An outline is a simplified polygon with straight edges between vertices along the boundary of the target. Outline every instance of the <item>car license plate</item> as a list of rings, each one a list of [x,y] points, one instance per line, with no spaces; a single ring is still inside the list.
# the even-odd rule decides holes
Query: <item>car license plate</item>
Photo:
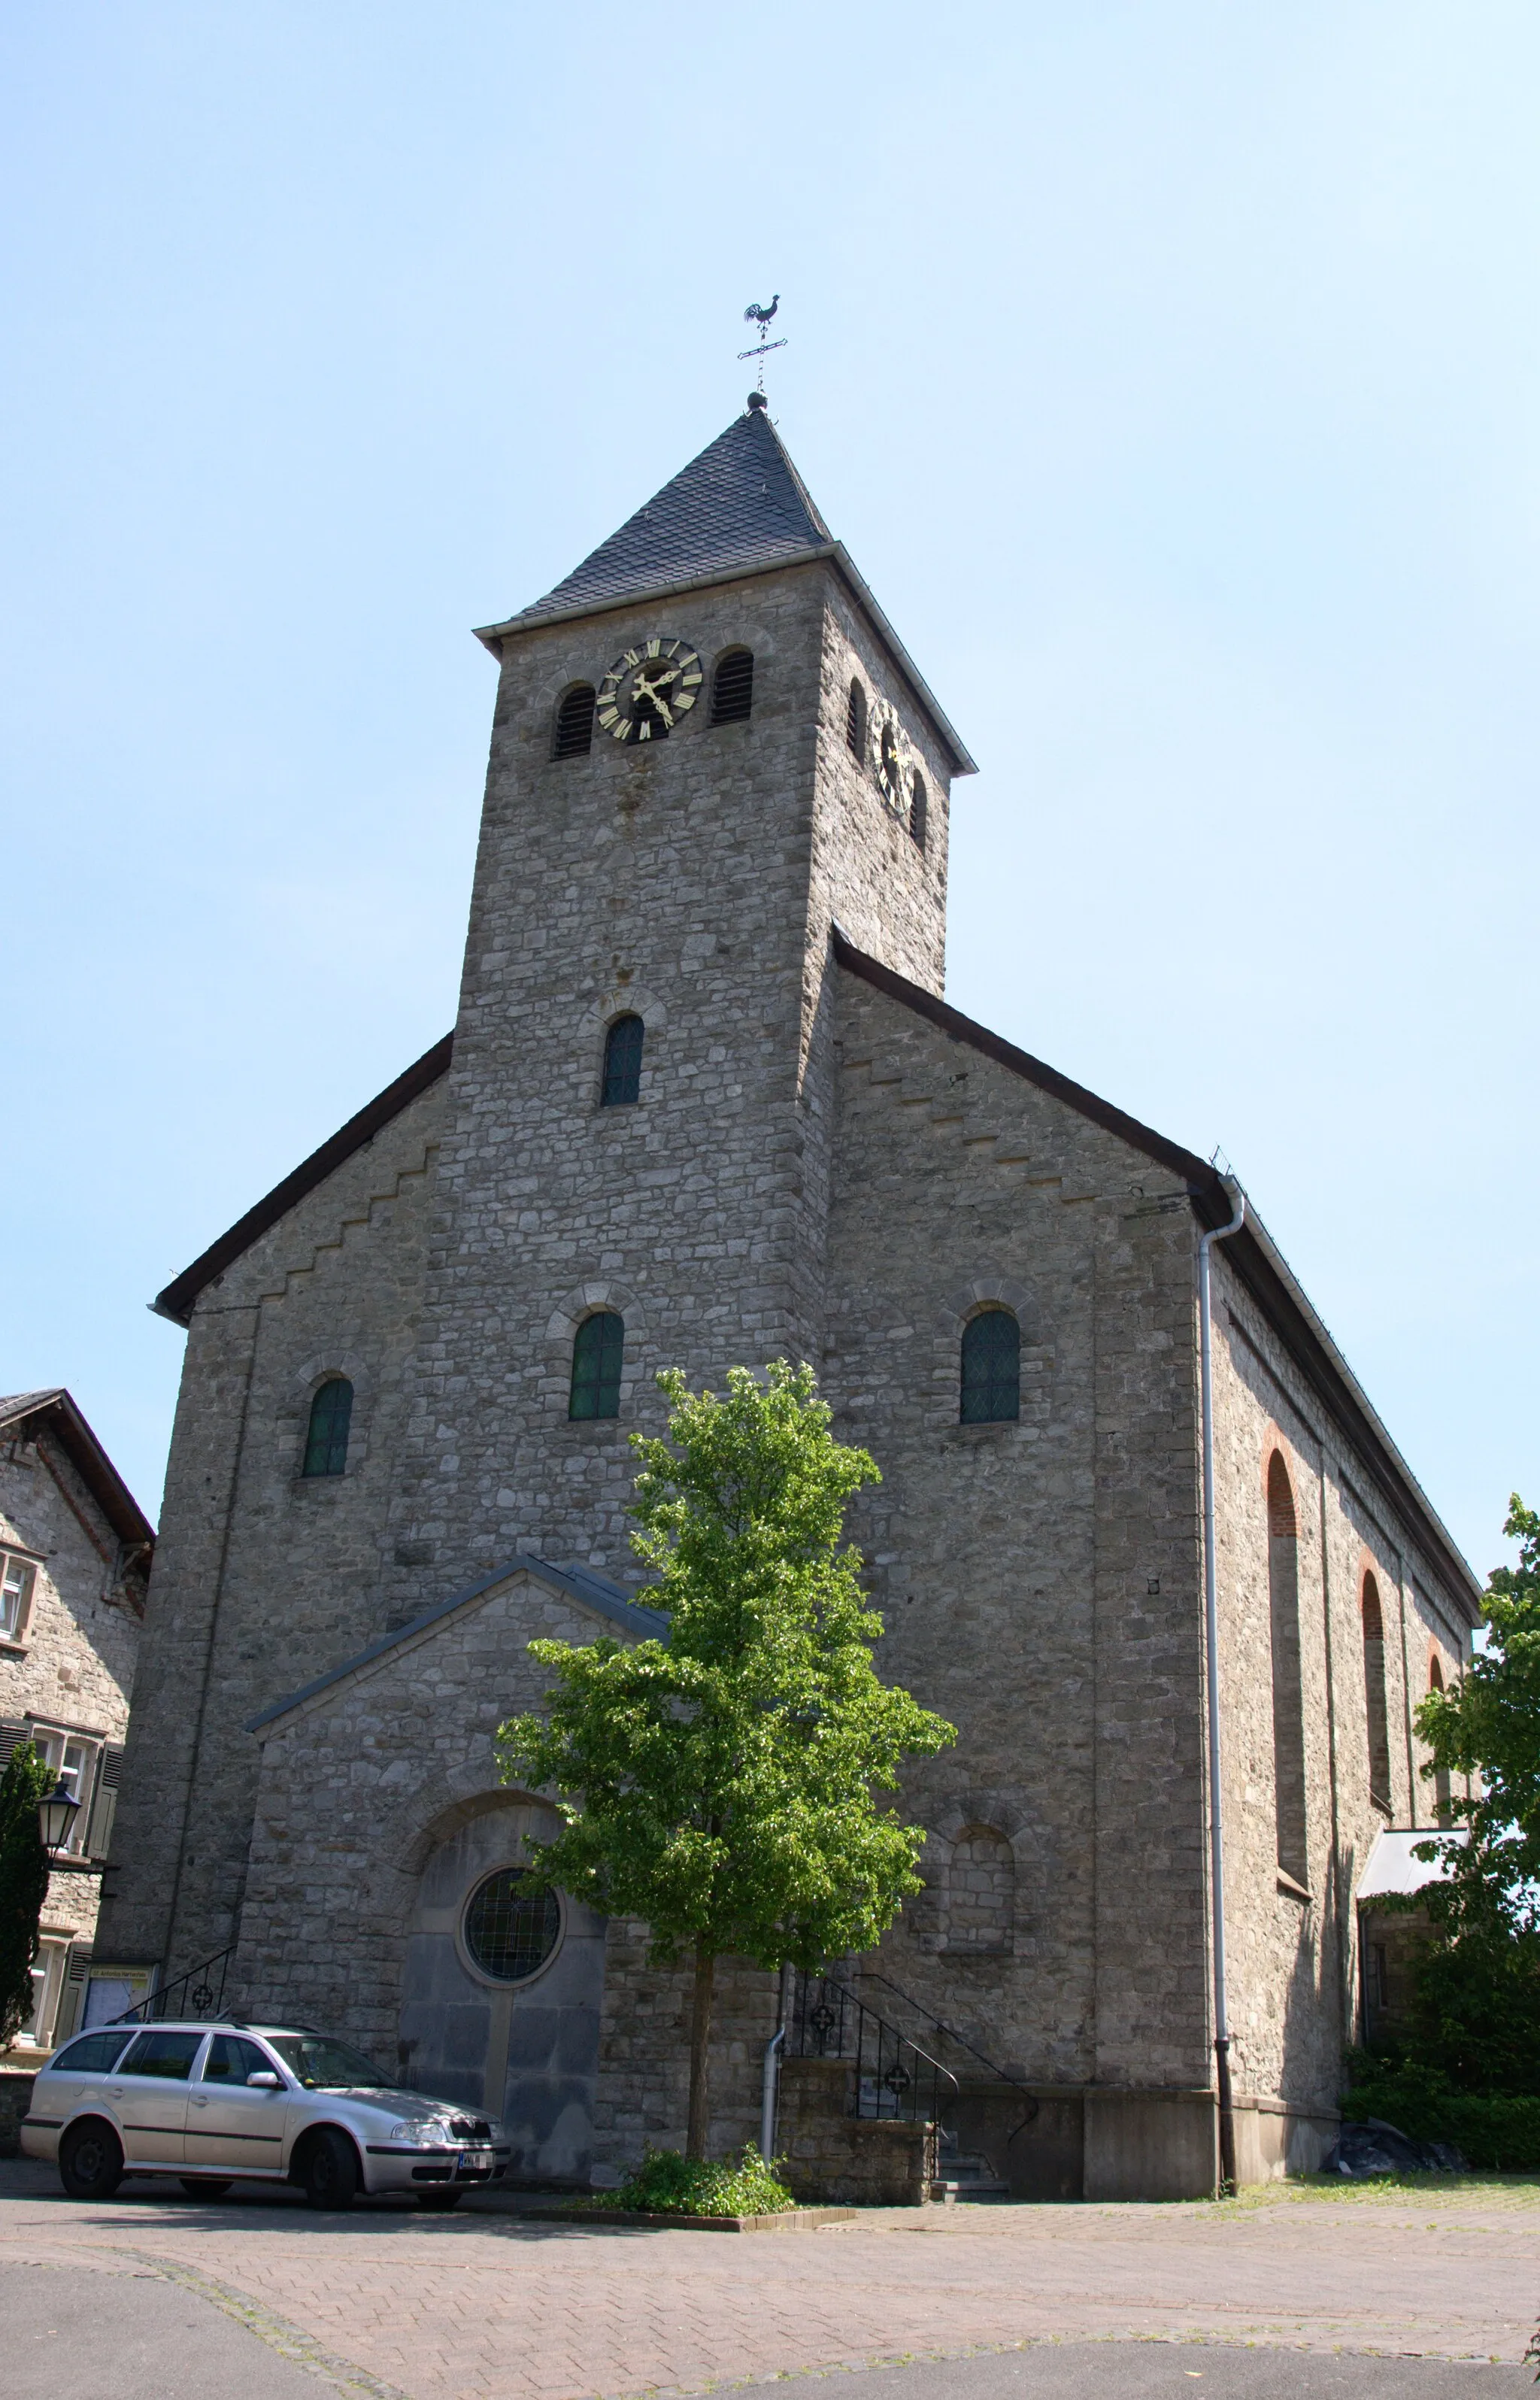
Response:
[[[488,2170],[492,2162],[490,2151],[462,2151],[458,2157],[457,2172],[460,2174],[473,2173]]]

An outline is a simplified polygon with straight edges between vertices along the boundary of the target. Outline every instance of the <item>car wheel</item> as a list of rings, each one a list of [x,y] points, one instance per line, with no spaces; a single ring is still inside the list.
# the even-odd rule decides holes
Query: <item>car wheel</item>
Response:
[[[422,2210],[440,2213],[450,2211],[457,2207],[464,2196],[462,2191],[452,2189],[430,2189],[419,2191],[416,2196],[417,2207]]]
[[[322,2130],[313,2139],[304,2158],[301,2177],[308,2204],[320,2209],[341,2209],[351,2205],[360,2186],[358,2156],[348,2137],[331,2130]]]
[[[68,2197],[83,2201],[102,2201],[110,2198],[118,2187],[125,2170],[122,2148],[111,2127],[101,2120],[89,2120],[68,2130],[61,2143],[59,2156],[60,2176]]]
[[[233,2179],[209,2176],[194,2175],[180,2178],[183,2189],[195,2198],[217,2198],[228,2191]]]

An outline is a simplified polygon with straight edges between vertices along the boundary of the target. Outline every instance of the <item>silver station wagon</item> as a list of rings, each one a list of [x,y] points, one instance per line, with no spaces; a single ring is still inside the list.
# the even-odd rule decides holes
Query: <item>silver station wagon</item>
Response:
[[[39,2071],[20,2136],[25,2156],[57,2161],[65,2192],[79,2200],[104,2200],[128,2174],[176,2178],[195,2197],[214,2198],[238,2178],[294,2183],[316,2207],[345,2208],[361,2193],[407,2192],[425,2209],[452,2209],[468,2189],[497,2183],[506,2175],[511,2148],[498,2123],[420,2093],[393,2087],[371,2061],[346,2042],[303,2028],[177,2020],[95,2028],[73,2039]]]

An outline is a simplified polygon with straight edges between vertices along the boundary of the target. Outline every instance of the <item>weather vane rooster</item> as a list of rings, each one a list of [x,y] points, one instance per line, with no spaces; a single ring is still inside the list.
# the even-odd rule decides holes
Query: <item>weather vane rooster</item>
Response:
[[[743,311],[745,321],[753,325],[760,336],[759,345],[739,354],[740,360],[757,359],[760,362],[756,393],[750,396],[750,406],[761,408],[765,407],[764,388],[764,360],[770,351],[787,345],[784,337],[772,341],[768,338],[768,330],[778,310],[780,295],[776,293],[768,307],[752,302]]]

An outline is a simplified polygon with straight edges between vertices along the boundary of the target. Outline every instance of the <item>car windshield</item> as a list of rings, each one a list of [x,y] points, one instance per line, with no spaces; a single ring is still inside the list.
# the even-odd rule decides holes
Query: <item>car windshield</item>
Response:
[[[389,2080],[371,2060],[344,2042],[325,2036],[293,2034],[265,2037],[304,2089],[389,2088]]]

